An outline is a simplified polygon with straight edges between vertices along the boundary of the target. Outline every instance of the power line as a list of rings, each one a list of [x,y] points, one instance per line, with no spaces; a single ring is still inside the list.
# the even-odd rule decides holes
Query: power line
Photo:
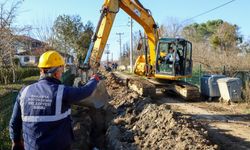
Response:
[[[226,5],[227,5],[233,2],[234,1],[236,0],[232,0],[230,1],[225,3],[214,8],[199,14],[190,18],[183,21],[182,23],[186,22],[193,19],[203,15],[211,12],[215,10],[225,6]]]

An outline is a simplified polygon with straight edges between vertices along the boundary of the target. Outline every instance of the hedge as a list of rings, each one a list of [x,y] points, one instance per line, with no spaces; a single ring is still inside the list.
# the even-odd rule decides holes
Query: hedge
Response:
[[[20,81],[25,78],[32,76],[38,76],[39,74],[39,69],[37,68],[16,68],[15,71],[16,79],[17,80],[13,81],[13,74],[11,69],[7,68],[0,68],[0,84],[5,84],[5,79],[7,82],[8,83],[12,83],[16,82],[15,83]]]

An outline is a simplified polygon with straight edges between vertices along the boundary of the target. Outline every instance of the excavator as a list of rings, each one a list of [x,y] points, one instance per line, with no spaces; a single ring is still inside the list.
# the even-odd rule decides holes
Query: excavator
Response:
[[[158,29],[157,25],[149,9],[147,9],[137,0],[105,0],[101,10],[101,14],[89,48],[83,65],[85,69],[97,70],[100,65],[100,61],[114,21],[117,13],[121,9],[134,19],[138,23],[142,26],[147,37],[147,48],[144,49],[144,54],[138,57],[134,65],[134,74],[137,76],[129,79],[129,87],[136,91],[142,95],[154,95],[157,87],[166,90],[170,90],[178,94],[187,100],[192,100],[199,95],[199,91],[197,87],[181,80],[180,79],[191,77],[192,73],[192,43],[182,38],[159,38]],[[174,50],[172,53],[172,61],[165,61],[170,48]]]

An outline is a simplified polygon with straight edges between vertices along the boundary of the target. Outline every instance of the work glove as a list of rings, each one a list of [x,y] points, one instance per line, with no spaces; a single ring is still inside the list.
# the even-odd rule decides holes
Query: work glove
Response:
[[[106,79],[106,77],[100,73],[99,72],[97,73],[92,75],[92,78],[94,78],[98,81]]]
[[[91,78],[97,80],[95,81],[100,81],[101,78],[100,77],[98,74],[93,74]]]
[[[24,147],[23,142],[19,141],[20,142],[12,142],[12,149],[10,150],[24,150]]]

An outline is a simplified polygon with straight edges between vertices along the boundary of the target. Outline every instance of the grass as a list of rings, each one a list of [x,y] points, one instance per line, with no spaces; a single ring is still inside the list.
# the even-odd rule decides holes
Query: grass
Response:
[[[30,76],[32,77],[28,77],[22,80],[22,84],[26,85],[31,84],[38,80],[39,78],[39,76]]]
[[[14,90],[18,90],[22,88],[20,87],[24,86],[20,84],[10,84],[6,85],[0,85],[0,97],[2,97]]]
[[[26,78],[22,80],[23,81],[17,83],[4,85],[0,85],[0,97],[2,97],[14,90],[20,90],[24,85],[28,85],[38,80],[39,78],[39,76],[33,76]]]
[[[8,126],[9,122],[12,112],[14,102],[19,90],[25,85],[27,85],[33,83],[39,79],[39,76],[34,76],[23,79],[20,83],[4,85],[0,85],[0,150],[4,150],[11,149],[11,142],[9,137],[9,133]]]
[[[9,140],[9,135],[8,124],[10,119],[13,106],[13,102],[16,95],[17,94],[11,93],[10,93],[0,98],[0,125],[1,123],[0,130],[0,149],[2,150],[6,149],[10,149],[11,143],[10,138]]]

